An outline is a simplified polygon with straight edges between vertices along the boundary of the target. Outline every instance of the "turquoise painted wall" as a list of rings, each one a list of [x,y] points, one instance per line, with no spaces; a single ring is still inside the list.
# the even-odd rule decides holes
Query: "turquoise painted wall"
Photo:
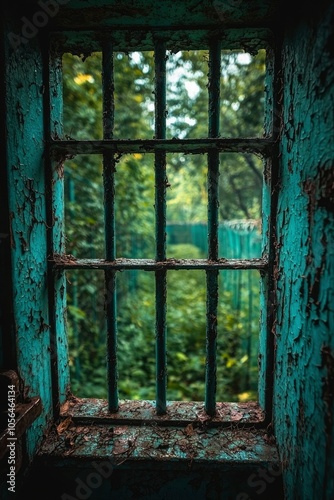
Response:
[[[278,247],[277,282],[276,362],[274,396],[274,422],[278,445],[285,472],[283,476],[287,500],[334,499],[334,320],[333,315],[334,293],[333,277],[334,273],[334,155],[333,36],[334,14],[333,2],[323,2],[327,7],[311,13],[300,12],[298,19],[291,19],[284,36],[282,53],[284,97],[284,111],[280,159],[277,240]],[[7,41],[7,92],[6,97],[7,113],[6,132],[8,140],[6,163],[10,190],[9,208],[11,232],[12,279],[16,284],[15,301],[15,327],[20,375],[27,383],[30,395],[41,395],[43,402],[43,413],[28,431],[28,453],[32,456],[51,417],[51,388],[46,268],[46,227],[43,146],[43,89],[41,56],[37,38],[15,51]],[[20,34],[21,23],[8,29]],[[216,11],[215,23],[220,18]]]
[[[6,37],[6,71],[5,75],[6,129],[7,143],[6,160],[9,191],[9,208],[10,236],[8,240],[11,252],[12,270],[11,268],[12,281],[15,285],[13,292],[14,324],[18,371],[22,384],[21,391],[29,396],[40,396],[43,403],[43,410],[41,415],[27,431],[27,454],[32,458],[41,439],[47,422],[51,416],[50,334],[49,327],[47,283],[47,254],[46,237],[47,229],[45,207],[44,141],[43,106],[43,71],[40,51],[37,38],[32,39],[30,43],[15,50]],[[15,27],[8,26],[7,34],[11,32]]]
[[[287,28],[283,44],[282,63],[283,67],[284,109],[282,133],[280,169],[280,191],[278,203],[277,240],[279,253],[277,267],[277,294],[278,312],[276,328],[276,365],[274,403],[275,429],[281,456],[285,469],[286,500],[334,499],[334,436],[333,432],[334,404],[334,178],[334,39],[334,2],[326,2],[327,7],[307,14],[307,7]]]

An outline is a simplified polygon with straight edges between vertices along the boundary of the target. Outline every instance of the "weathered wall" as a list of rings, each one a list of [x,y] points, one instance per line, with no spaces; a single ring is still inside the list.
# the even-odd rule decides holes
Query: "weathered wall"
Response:
[[[5,285],[0,287],[0,368],[5,370],[11,368],[16,368],[15,343],[13,336],[12,319],[12,295],[10,271],[11,259],[10,261],[9,234],[8,192],[7,189],[7,175],[3,168],[1,171],[0,194],[0,211],[1,215],[0,220],[0,283]],[[0,154],[1,160],[1,164],[5,166],[6,158],[6,138],[5,115],[4,107],[0,107],[0,140],[2,145]],[[5,43],[4,36],[0,36],[0,71],[3,75],[5,71],[5,64],[4,51]],[[0,78],[0,95],[4,95],[5,91],[4,79]]]
[[[6,59],[5,88],[6,112],[6,137],[7,143],[6,164],[9,192],[10,247],[11,251],[13,292],[14,300],[14,327],[16,339],[17,363],[22,384],[21,390],[26,392],[27,396],[41,396],[43,407],[42,414],[27,431],[27,452],[32,457],[45,429],[46,417],[51,417],[50,337],[48,311],[47,280],[46,214],[45,209],[44,153],[43,96],[44,88],[41,56],[37,38],[30,40],[28,44],[15,49],[10,42],[8,34],[15,30],[16,26],[9,25],[5,37]]]
[[[334,157],[333,36],[334,14],[333,2],[328,2],[327,10],[305,16],[304,20],[294,21],[286,31],[283,50],[284,123],[280,162],[280,193],[278,203],[278,243],[279,253],[277,276],[278,314],[276,328],[276,364],[274,402],[275,430],[282,460],[286,469],[284,476],[287,500],[334,499],[334,493],[334,321],[333,317],[334,299],[333,281],[334,267]],[[21,378],[28,382],[30,395],[41,395],[44,407],[42,415],[28,432],[28,451],[32,454],[43,432],[45,420],[51,413],[51,390],[46,269],[46,223],[44,199],[43,128],[42,104],[43,92],[42,70],[37,38],[33,38],[23,46],[25,55],[8,44],[8,63],[6,104],[8,113],[6,131],[8,139],[7,163],[10,188],[11,256],[13,264],[12,277],[15,284],[15,310],[18,357]],[[70,23],[70,18],[60,17],[53,22]],[[10,28],[16,34],[21,34],[22,25]],[[214,10],[213,22],[217,22],[217,9]],[[193,1],[194,13],[200,3]],[[201,11],[193,19],[201,19]],[[119,2],[125,11],[125,2]],[[211,2],[218,7],[220,2]]]
[[[279,252],[277,276],[278,315],[276,329],[276,364],[274,402],[275,410],[275,428],[282,459],[286,468],[285,480],[286,498],[292,500],[334,499],[334,312],[334,151],[333,147],[334,129],[334,52],[334,2],[327,2],[327,7],[309,15],[305,11],[287,28],[283,45],[283,60],[284,112],[280,167],[280,193],[278,202],[277,241]]]

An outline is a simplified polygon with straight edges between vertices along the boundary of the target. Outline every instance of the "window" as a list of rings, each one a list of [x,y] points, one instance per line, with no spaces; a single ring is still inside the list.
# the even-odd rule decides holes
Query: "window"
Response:
[[[127,351],[122,349],[121,328],[129,322],[119,306],[120,296],[133,287],[123,304],[138,315],[141,307],[151,311],[151,346],[155,344],[155,380],[146,382],[154,386],[156,415],[169,415],[174,403],[170,402],[168,383],[169,345],[178,334],[178,327],[173,327],[172,311],[179,306],[172,296],[188,282],[187,290],[203,287],[205,292],[199,305],[202,324],[202,336],[197,347],[202,353],[203,398],[192,404],[197,410],[229,421],[232,410],[251,423],[264,420],[270,413],[271,375],[271,344],[270,335],[272,315],[268,305],[273,248],[271,212],[273,200],[271,184],[272,158],[275,139],[272,125],[273,63],[269,32],[258,29],[251,34],[233,30],[222,33],[192,30],[184,32],[114,31],[108,35],[77,33],[53,34],[50,48],[49,115],[50,183],[49,215],[52,228],[49,243],[51,268],[50,289],[54,291],[51,303],[54,321],[54,346],[57,357],[53,375],[56,398],[63,402],[68,388],[68,335],[74,355],[71,360],[75,371],[81,339],[77,328],[84,315],[97,331],[99,342],[105,342],[107,365],[100,370],[101,387],[106,389],[109,412],[122,414],[119,388],[125,373],[118,373],[121,355],[126,362]],[[242,313],[249,318],[250,332],[244,334],[243,361],[247,366],[246,379],[252,367],[257,380],[257,400],[240,405],[221,399],[219,375],[227,344],[219,330],[227,316],[236,321],[224,300],[224,289],[229,281],[243,283],[243,290],[248,290],[248,304]],[[206,237],[202,255],[184,245],[177,256],[171,233],[173,215],[184,209],[186,219],[196,207]],[[260,113],[254,117],[248,103],[255,88],[235,89],[233,79],[238,66],[248,70],[262,64],[258,75],[263,87],[256,104]],[[259,239],[254,243],[248,238],[237,255],[227,246],[226,231],[236,234],[240,228],[247,233],[254,229]],[[191,108],[181,108],[179,95],[201,94],[201,117],[194,117]],[[67,89],[71,107],[63,96],[63,79],[68,71],[74,83],[82,89],[83,100],[81,104],[75,101],[75,87]],[[84,312],[78,299],[78,289],[89,289],[90,304]],[[250,303],[257,311],[255,355],[251,342],[254,337]],[[186,343],[177,351],[171,353],[181,361],[188,358]],[[81,186],[80,211],[73,210],[78,182]],[[138,307],[138,283],[146,288],[145,301]],[[100,96],[100,106],[93,110],[89,103],[93,92]],[[133,195],[143,202],[134,212],[128,208]],[[77,119],[82,127],[75,129],[68,124],[70,113]],[[236,201],[243,212],[242,225],[233,207]],[[83,65],[90,60],[95,67],[95,78]],[[82,126],[83,106],[86,121],[94,124],[94,129]],[[122,84],[120,73],[126,80],[127,95],[121,95]],[[82,227],[88,238],[73,240]],[[93,166],[97,175],[91,179],[86,165]],[[133,346],[141,328],[132,328]],[[199,306],[188,297],[189,310]],[[231,113],[236,127],[228,128]],[[201,86],[207,70],[207,88]],[[88,221],[90,213],[94,221],[90,231]],[[129,103],[144,102],[131,110]],[[203,75],[197,82],[194,69]],[[94,348],[85,355],[94,359]],[[240,116],[248,116],[248,125],[242,120]],[[133,401],[133,407],[140,408],[140,402]],[[133,252],[135,236],[138,253]],[[202,189],[199,201],[198,184]],[[233,102],[233,91],[238,98]]]

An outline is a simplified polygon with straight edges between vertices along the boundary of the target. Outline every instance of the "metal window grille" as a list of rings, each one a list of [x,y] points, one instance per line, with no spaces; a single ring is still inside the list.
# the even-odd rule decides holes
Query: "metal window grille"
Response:
[[[50,242],[51,263],[53,272],[53,285],[56,297],[61,295],[61,281],[67,269],[96,269],[104,272],[107,296],[106,307],[107,322],[108,398],[110,412],[117,412],[119,405],[117,374],[116,273],[121,270],[138,269],[155,273],[156,329],[156,414],[165,414],[167,405],[166,316],[166,293],[167,273],[172,270],[205,270],[207,295],[206,306],[206,348],[205,409],[208,415],[214,415],[216,406],[216,377],[218,278],[219,270],[260,270],[263,281],[269,285],[263,291],[266,302],[272,282],[273,239],[271,227],[273,222],[270,218],[274,211],[274,202],[270,204],[262,259],[219,259],[218,242],[218,192],[219,156],[221,152],[252,152],[264,158],[266,167],[265,176],[269,182],[269,197],[272,198],[274,173],[272,158],[275,151],[274,108],[266,110],[267,121],[265,137],[259,138],[223,138],[224,132],[219,125],[220,105],[221,53],[222,45],[219,35],[206,37],[209,56],[208,94],[209,98],[208,137],[203,139],[166,139],[166,52],[169,41],[160,37],[154,38],[155,86],[155,138],[142,140],[114,139],[114,87],[113,54],[116,49],[112,42],[103,42],[100,49],[102,53],[103,117],[103,139],[91,141],[63,140],[60,125],[60,109],[57,103],[61,98],[59,55],[66,50],[56,37],[56,50],[51,51],[51,70],[49,78],[50,124],[48,146],[51,160],[52,180],[52,194],[50,206],[52,217],[52,232]],[[206,153],[208,169],[208,259],[184,259],[176,261],[166,258],[166,152],[173,153]],[[84,260],[67,258],[65,252],[62,222],[64,217],[61,178],[61,170],[64,159],[81,153],[103,155],[105,228],[105,260]],[[155,159],[155,259],[117,259],[115,251],[116,238],[115,223],[115,165],[117,154],[153,152]],[[264,318],[266,337],[265,393],[270,392],[271,368],[270,324],[273,312],[269,311]],[[55,298],[53,305],[56,331],[63,328],[61,309]],[[269,103],[275,84],[275,76],[270,80]],[[268,47],[265,39],[263,46]],[[271,63],[269,59],[267,71]]]

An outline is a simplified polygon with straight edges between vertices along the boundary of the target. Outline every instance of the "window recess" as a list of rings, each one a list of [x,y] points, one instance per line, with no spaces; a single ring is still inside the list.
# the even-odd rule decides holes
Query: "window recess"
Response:
[[[141,418],[188,421],[187,411],[199,418],[204,414],[214,422],[237,420],[251,424],[263,422],[270,414],[271,374],[271,313],[267,307],[272,273],[272,197],[271,176],[275,137],[272,124],[273,62],[268,33],[259,29],[256,37],[249,35],[239,44],[234,33],[186,32],[188,47],[176,32],[138,32],[131,43],[122,30],[89,43],[83,33],[54,35],[50,51],[50,134],[48,143],[53,177],[49,210],[54,220],[50,248],[55,308],[61,317],[76,311],[70,318],[71,341],[79,350],[78,333],[73,341],[73,331],[84,324],[77,296],[80,277],[92,273],[98,275],[98,288],[90,294],[99,298],[93,305],[93,314],[105,315],[105,330],[91,337],[92,344],[104,337],[107,360],[103,388],[83,399],[79,412],[81,419],[97,394],[104,395],[94,412],[122,420],[134,410]],[[176,358],[180,364],[191,361],[187,347],[191,341],[191,332],[171,354],[169,347],[185,329],[181,295],[179,327],[173,317],[173,295],[184,286],[178,277],[204,288],[200,301],[203,307],[199,369],[195,375],[202,383],[196,392],[199,401],[187,401],[187,389],[177,391],[170,385],[177,370]],[[141,298],[150,316],[150,339],[146,358],[154,362],[154,382],[144,399],[134,390],[135,398],[127,397],[122,377],[127,377],[131,386],[133,373],[142,371],[141,365],[126,373],[126,337],[124,331],[124,309],[138,291],[139,282]],[[250,389],[250,379],[256,380],[253,397],[231,401],[224,398],[224,365],[243,364],[244,387]],[[184,222],[177,219],[182,210],[190,214],[191,231],[204,230],[204,245],[189,249],[183,241],[182,253],[179,244],[176,228]],[[82,135],[80,127],[87,118],[78,105],[78,129],[71,135],[71,103],[80,95],[91,121]],[[220,326],[229,323],[240,333],[238,355],[226,356],[226,331]],[[190,107],[183,118],[177,92],[199,104],[206,103],[198,122]],[[226,301],[233,283],[239,291],[233,300],[240,305],[231,312]],[[66,323],[54,321],[56,338],[67,338]],[[132,325],[134,339],[142,335],[143,321]],[[94,94],[98,103],[94,117],[88,105]],[[54,372],[55,390],[61,394],[63,388]],[[94,74],[88,62],[90,53],[95,53]],[[66,411],[78,412],[69,402],[65,404]],[[76,233],[88,235],[92,242],[76,237]],[[146,302],[145,285],[154,298]],[[70,354],[73,372],[78,359]],[[197,304],[189,302],[185,310],[190,312]],[[89,228],[89,216],[96,213],[93,225]],[[251,315],[251,307],[257,310],[257,322]],[[79,178],[86,181],[85,188],[79,189]],[[192,188],[193,201],[185,201]],[[189,375],[184,364],[182,371],[186,380]],[[253,117],[251,104],[256,102],[256,111]],[[241,334],[238,324],[243,321],[245,326]],[[206,117],[208,123],[203,127],[202,116]],[[249,87],[241,82],[244,74]],[[70,294],[64,293],[67,281]],[[134,209],[133,199],[140,200]],[[233,239],[238,238],[239,251]],[[93,123],[94,134],[89,135]],[[255,233],[255,241],[248,236]]]

